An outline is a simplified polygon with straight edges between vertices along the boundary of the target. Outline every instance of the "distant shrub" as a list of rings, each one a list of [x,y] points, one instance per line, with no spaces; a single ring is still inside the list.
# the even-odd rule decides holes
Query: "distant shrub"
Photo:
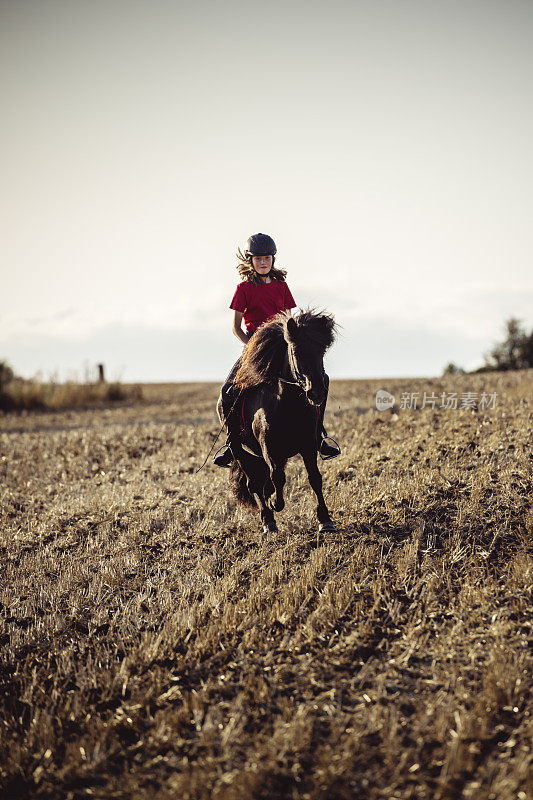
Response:
[[[528,335],[517,318],[511,317],[505,322],[506,338],[500,343],[496,344],[490,352],[484,356],[485,363],[482,371],[501,371],[514,370],[533,367],[533,330]]]
[[[453,375],[464,374],[465,370],[461,367],[457,365],[453,362],[449,362],[444,369],[443,375]]]
[[[12,369],[6,361],[2,360],[0,362],[0,391],[4,389],[4,387],[12,381],[14,377],[14,373]]]
[[[34,379],[28,380],[15,376],[12,369],[4,361],[0,361],[0,411],[7,412],[29,410],[63,409],[77,407],[100,405],[108,402],[112,403],[126,401],[138,402],[143,400],[142,388],[138,385],[125,385],[118,382],[109,383],[101,382],[96,383],[71,381],[61,383],[53,381],[45,382]]]
[[[107,384],[107,399],[110,401],[120,401],[128,399],[127,394],[125,387],[118,383]]]

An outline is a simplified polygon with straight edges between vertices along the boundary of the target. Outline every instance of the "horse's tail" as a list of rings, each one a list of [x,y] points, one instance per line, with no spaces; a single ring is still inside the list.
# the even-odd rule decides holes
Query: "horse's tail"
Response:
[[[245,506],[252,508],[258,511],[258,507],[254,498],[249,491],[247,483],[247,477],[245,473],[242,469],[238,461],[234,460],[231,465],[230,476],[231,489],[238,503]]]

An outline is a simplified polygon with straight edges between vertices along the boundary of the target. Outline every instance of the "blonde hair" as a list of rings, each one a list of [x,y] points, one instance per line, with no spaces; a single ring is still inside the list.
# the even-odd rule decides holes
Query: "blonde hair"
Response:
[[[236,268],[242,280],[257,284],[262,283],[261,279],[253,268],[252,260],[252,256],[245,256],[239,247],[236,255],[239,260],[239,263]],[[286,280],[287,271],[282,269],[276,268],[274,266],[275,257],[273,255],[273,263],[270,271],[267,275],[273,280],[282,281]]]

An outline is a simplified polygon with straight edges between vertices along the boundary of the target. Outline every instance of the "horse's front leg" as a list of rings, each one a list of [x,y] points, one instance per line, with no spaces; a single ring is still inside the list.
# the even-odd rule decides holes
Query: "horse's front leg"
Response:
[[[260,410],[254,420],[253,429],[254,435],[260,445],[264,461],[268,469],[268,477],[264,485],[264,497],[268,507],[274,511],[279,511],[283,510],[285,504],[283,495],[283,491],[286,480],[284,465],[273,456],[274,446],[270,434],[270,429],[264,411]]]
[[[331,518],[324,499],[322,488],[323,480],[317,464],[317,452],[316,448],[307,448],[304,450],[300,451],[306,468],[310,484],[317,497],[318,503],[316,510],[317,516],[320,524],[319,529],[320,532],[332,532],[337,531]]]
[[[286,478],[284,466],[274,463],[271,458],[268,465],[270,474],[270,481],[272,489],[267,499],[268,506],[274,511],[282,511],[285,505],[283,493]]]
[[[261,458],[252,456],[241,450],[238,455],[237,459],[247,479],[247,487],[250,494],[255,500],[259,510],[264,533],[270,533],[278,531],[273,512],[271,508],[267,506],[264,497],[264,485],[266,480],[269,480],[269,476],[267,466]]]

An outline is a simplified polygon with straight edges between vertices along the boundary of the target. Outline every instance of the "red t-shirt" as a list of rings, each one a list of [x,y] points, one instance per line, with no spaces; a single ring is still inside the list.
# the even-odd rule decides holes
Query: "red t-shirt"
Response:
[[[273,280],[269,283],[263,283],[255,284],[249,281],[239,283],[230,305],[230,309],[242,312],[247,332],[253,332],[263,323],[279,312],[297,306],[285,281]]]

